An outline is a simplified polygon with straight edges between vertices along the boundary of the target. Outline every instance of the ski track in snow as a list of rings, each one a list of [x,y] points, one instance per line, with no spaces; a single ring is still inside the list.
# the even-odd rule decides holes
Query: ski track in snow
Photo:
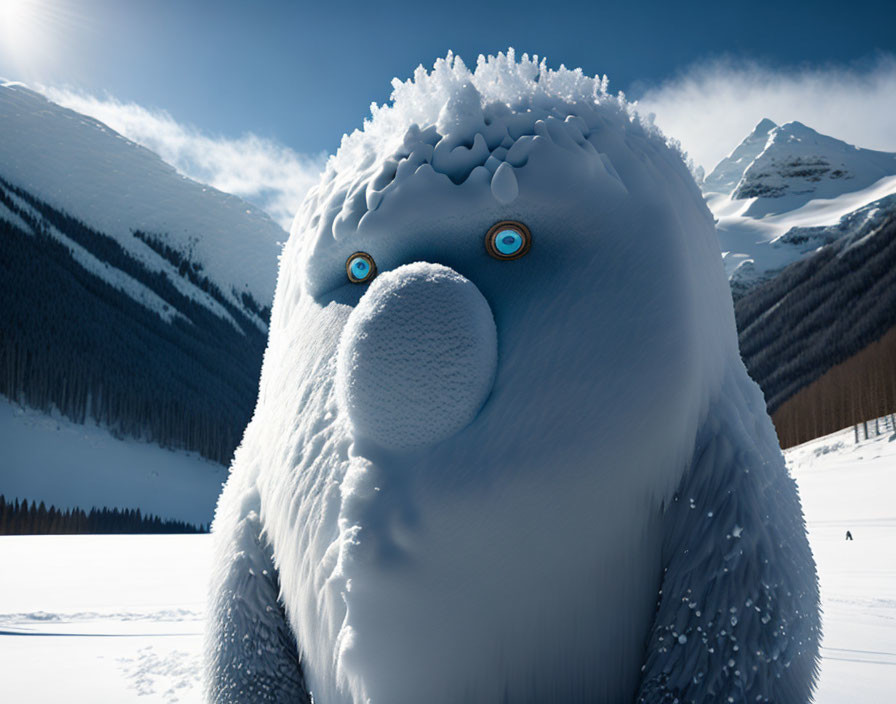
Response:
[[[210,557],[208,535],[175,536],[44,536],[0,537],[0,656],[3,667],[3,701],[135,702],[200,703],[202,623]],[[799,486],[821,581],[824,616],[821,675],[815,704],[885,703],[896,686],[896,505],[896,435],[887,424],[880,433],[856,444],[852,427],[790,450],[785,455]],[[844,540],[847,528],[855,536],[852,542]]]

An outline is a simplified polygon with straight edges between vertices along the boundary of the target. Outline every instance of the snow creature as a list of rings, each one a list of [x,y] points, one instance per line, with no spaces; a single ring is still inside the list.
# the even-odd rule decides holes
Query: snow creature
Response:
[[[363,129],[347,136],[302,206],[283,251],[257,405],[220,498],[214,525],[214,564],[206,650],[206,694],[212,702],[314,702],[318,704],[551,704],[648,702],[808,702],[816,679],[820,630],[817,579],[795,484],[787,472],[761,393],[740,360],[730,295],[710,214],[678,151],[600,79],[510,52],[480,59],[474,72],[453,54],[395,86],[390,105],[374,108]]]

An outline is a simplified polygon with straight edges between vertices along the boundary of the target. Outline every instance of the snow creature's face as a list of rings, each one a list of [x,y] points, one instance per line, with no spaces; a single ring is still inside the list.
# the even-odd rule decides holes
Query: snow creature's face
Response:
[[[658,515],[681,476],[710,387],[736,340],[712,220],[680,156],[596,80],[562,69],[558,73],[512,55],[481,62],[474,74],[452,56],[395,88],[394,106],[378,108],[364,130],[347,137],[298,216],[284,251],[258,410],[241,452],[256,452],[263,514],[280,571],[283,597],[300,646],[308,683],[319,702],[577,701],[633,685],[660,575],[641,557],[659,551]],[[623,685],[596,680],[594,659],[618,661]]]

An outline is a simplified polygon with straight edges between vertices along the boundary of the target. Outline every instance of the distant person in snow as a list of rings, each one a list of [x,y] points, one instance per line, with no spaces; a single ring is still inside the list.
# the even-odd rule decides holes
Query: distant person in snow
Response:
[[[846,536],[845,540],[852,541],[853,539],[853,537],[850,531],[848,530],[847,529]]]

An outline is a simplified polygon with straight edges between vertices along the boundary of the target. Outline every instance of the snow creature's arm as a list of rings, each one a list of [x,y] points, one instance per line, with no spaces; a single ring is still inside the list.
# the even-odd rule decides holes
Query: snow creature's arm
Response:
[[[722,401],[712,408],[698,441],[691,466],[664,517],[663,576],[654,624],[650,632],[637,702],[649,704],[672,703],[774,702],[778,704],[808,704],[816,677],[820,632],[817,579],[795,484],[788,474],[758,387],[742,373],[726,382]]]
[[[258,513],[253,510],[240,517],[219,516],[214,527],[216,554],[205,647],[206,700],[215,704],[240,704],[254,702],[288,702],[292,704],[310,704],[295,642],[278,597],[278,581],[269,546],[263,535]]]

